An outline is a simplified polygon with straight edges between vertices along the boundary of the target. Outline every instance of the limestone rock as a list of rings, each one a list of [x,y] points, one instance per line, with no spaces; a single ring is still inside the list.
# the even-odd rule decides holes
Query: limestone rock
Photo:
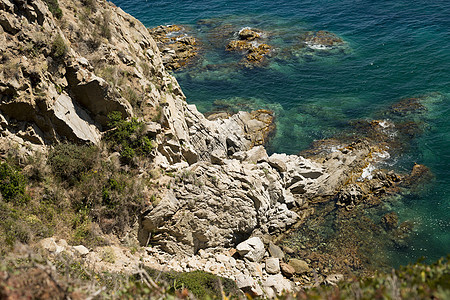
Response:
[[[284,253],[280,247],[276,245],[272,242],[269,242],[268,248],[269,254],[270,252],[271,257],[276,258],[280,260],[283,260],[285,256]]]
[[[280,263],[278,258],[274,258],[272,257],[266,259],[265,266],[266,272],[269,274],[278,274],[280,271]]]
[[[259,262],[263,258],[265,251],[264,245],[260,238],[258,237],[253,237],[237,245],[236,249],[240,255],[254,262]]]
[[[252,277],[247,275],[241,274],[236,279],[236,283],[237,287],[241,289],[245,292],[252,294],[255,296],[261,296],[263,293],[260,286],[258,284]]]
[[[293,283],[289,280],[285,278],[280,274],[276,274],[278,275],[269,275],[265,281],[263,283],[263,287],[265,288],[269,287],[273,289],[277,295],[279,295],[283,292],[288,292],[292,291],[293,287]]]
[[[264,159],[256,164],[245,160],[229,159],[224,152],[217,151],[213,153],[208,153],[210,160],[212,155],[218,157],[214,164],[200,161],[180,169],[171,185],[175,191],[162,198],[160,203],[143,216],[142,223],[143,230],[149,232],[158,231],[166,236],[159,242],[166,245],[171,244],[170,251],[178,251],[174,247],[182,248],[193,254],[200,249],[220,246],[231,247],[235,246],[237,241],[249,236],[256,230],[262,233],[282,232],[286,228],[295,223],[299,218],[297,214],[289,209],[286,203],[293,203],[288,198],[290,194],[284,189],[284,181],[280,173],[269,165]],[[248,157],[250,153],[265,153],[264,149],[256,150],[242,151],[242,157]],[[168,171],[173,169],[167,165]],[[145,243],[147,236],[141,241]]]
[[[73,246],[73,248],[78,254],[82,256],[86,256],[90,251],[86,247],[82,245],[77,245],[79,246]]]
[[[129,103],[124,99],[120,97],[116,97],[111,93],[109,85],[104,79],[98,77],[83,66],[83,63],[78,60],[74,60],[71,64],[66,67],[66,76],[69,87],[78,102],[89,110],[94,116],[95,120],[102,125],[106,125],[108,121],[107,115],[111,112],[116,111],[120,112],[124,118],[132,116],[132,109]]]
[[[58,245],[58,244],[53,237],[52,237],[41,240],[40,243],[41,247],[50,252],[56,254],[58,254],[65,250],[65,247],[62,245]]]

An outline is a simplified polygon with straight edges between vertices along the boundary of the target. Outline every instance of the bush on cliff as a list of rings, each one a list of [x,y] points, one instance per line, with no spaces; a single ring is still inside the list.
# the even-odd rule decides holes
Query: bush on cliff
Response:
[[[27,181],[25,177],[17,170],[13,167],[6,163],[0,163],[0,191],[3,198],[5,202],[25,203],[28,202],[29,198],[26,194],[25,189]]]
[[[67,51],[67,47],[62,36],[58,34],[53,41],[52,46],[52,54],[53,58],[57,59],[61,59],[62,58],[66,55]]]
[[[153,143],[145,133],[145,124],[134,118],[128,121],[123,119],[121,114],[118,112],[113,112],[108,115],[109,121],[108,125],[113,129],[106,135],[106,139],[113,151],[119,152],[120,154],[121,161],[126,164],[133,164],[133,159],[137,156],[148,156],[151,152],[154,146]]]
[[[61,9],[57,0],[44,0],[44,1],[47,5],[49,10],[53,15],[55,17],[58,19],[61,19],[63,14]]]
[[[100,150],[97,146],[83,145],[79,145],[67,143],[62,143],[57,145],[52,149],[50,150],[48,160],[53,173],[63,180],[71,185],[80,180],[83,174],[84,173],[92,169],[94,165],[99,163]]]

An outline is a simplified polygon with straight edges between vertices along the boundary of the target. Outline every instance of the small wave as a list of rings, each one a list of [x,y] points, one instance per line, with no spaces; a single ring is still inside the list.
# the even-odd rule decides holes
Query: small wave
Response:
[[[359,179],[359,181],[362,181],[366,179],[371,180],[373,177],[372,173],[376,170],[376,167],[370,163],[369,164],[369,165],[363,169],[363,171]]]
[[[250,27],[245,27],[241,28],[238,32],[239,35],[242,33],[242,31],[247,30],[252,30],[252,28]]]
[[[325,45],[319,44],[315,44],[307,42],[306,45],[310,48],[314,50],[330,50],[333,48]]]

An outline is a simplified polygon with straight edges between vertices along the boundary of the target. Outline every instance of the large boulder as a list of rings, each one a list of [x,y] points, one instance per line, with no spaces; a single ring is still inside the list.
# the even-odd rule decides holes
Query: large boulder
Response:
[[[237,245],[236,249],[241,256],[250,260],[250,261],[257,262],[261,261],[265,253],[265,248],[263,243],[259,237],[253,237]]]
[[[83,59],[75,59],[66,68],[66,76],[69,87],[75,98],[79,103],[90,111],[96,121],[103,126],[107,125],[109,112],[119,111],[125,119],[133,114],[131,106],[126,100],[119,96],[114,94],[111,87],[104,79],[97,76],[87,68],[89,67]]]

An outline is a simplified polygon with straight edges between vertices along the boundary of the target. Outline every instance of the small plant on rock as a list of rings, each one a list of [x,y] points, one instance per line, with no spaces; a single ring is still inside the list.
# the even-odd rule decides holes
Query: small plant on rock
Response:
[[[52,54],[55,59],[60,59],[64,57],[66,55],[67,51],[67,47],[65,44],[64,40],[61,35],[58,34],[55,38],[52,45]]]

